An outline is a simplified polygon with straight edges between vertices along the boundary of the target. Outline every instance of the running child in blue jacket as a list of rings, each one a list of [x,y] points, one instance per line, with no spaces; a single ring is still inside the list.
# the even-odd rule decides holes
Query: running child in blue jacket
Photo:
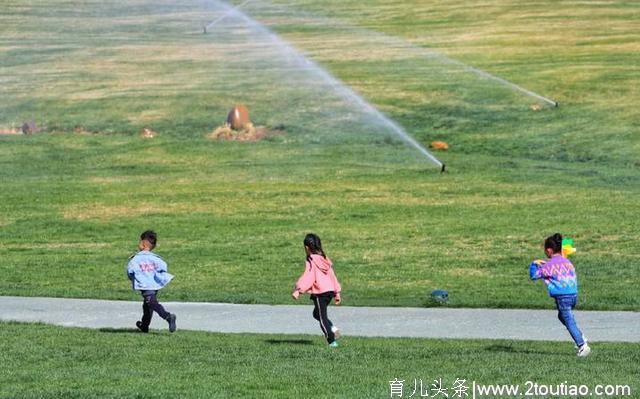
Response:
[[[149,230],[141,234],[137,253],[131,257],[128,263],[127,272],[128,278],[131,280],[133,289],[141,292],[143,299],[143,313],[142,320],[135,323],[138,329],[144,333],[148,332],[154,310],[162,318],[168,322],[170,332],[176,331],[176,315],[168,312],[158,301],[156,297],[158,291],[168,284],[172,280],[174,276],[167,272],[167,263],[160,257],[151,251],[156,247],[157,239],[157,234]]]

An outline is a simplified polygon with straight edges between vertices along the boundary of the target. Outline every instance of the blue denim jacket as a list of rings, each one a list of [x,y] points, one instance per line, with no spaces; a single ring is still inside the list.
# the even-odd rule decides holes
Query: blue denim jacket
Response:
[[[127,268],[127,274],[132,283],[133,290],[159,290],[169,283],[175,277],[167,272],[167,264],[162,258],[150,251],[140,251],[130,258]]]

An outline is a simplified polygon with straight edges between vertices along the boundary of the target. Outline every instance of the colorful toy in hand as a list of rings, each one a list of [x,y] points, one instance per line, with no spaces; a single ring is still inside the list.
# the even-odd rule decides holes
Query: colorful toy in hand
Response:
[[[562,256],[566,258],[573,254],[577,251],[573,246],[573,240],[571,239],[563,239],[562,242]]]

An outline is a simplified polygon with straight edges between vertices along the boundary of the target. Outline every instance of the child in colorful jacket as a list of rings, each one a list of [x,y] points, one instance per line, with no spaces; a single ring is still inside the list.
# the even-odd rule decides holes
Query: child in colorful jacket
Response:
[[[577,356],[584,357],[589,355],[591,351],[582,333],[578,327],[572,312],[577,303],[578,290],[577,277],[575,269],[572,263],[562,255],[562,236],[557,233],[545,240],[544,247],[544,251],[549,260],[535,260],[530,265],[529,272],[531,280],[543,279],[548,289],[549,295],[555,299],[559,319],[569,332],[577,347]]]
[[[168,312],[165,309],[158,301],[156,297],[158,291],[168,284],[175,277],[167,272],[167,264],[162,258],[151,251],[156,247],[157,240],[157,236],[155,232],[148,230],[141,234],[138,246],[139,251],[129,259],[127,270],[127,274],[132,283],[132,288],[141,292],[143,299],[143,315],[142,320],[135,322],[138,329],[145,333],[149,332],[149,327],[154,310],[162,318],[168,322],[170,332],[176,331],[176,315]]]
[[[292,295],[295,300],[299,299],[300,294],[310,292],[311,294],[310,298],[314,303],[313,318],[318,320],[323,333],[328,342],[331,347],[338,347],[337,339],[340,335],[340,330],[328,319],[327,312],[327,308],[334,297],[336,305],[341,304],[341,286],[332,267],[332,262],[325,254],[322,248],[321,239],[316,235],[311,233],[307,234],[303,242],[306,254],[305,271],[298,280]]]

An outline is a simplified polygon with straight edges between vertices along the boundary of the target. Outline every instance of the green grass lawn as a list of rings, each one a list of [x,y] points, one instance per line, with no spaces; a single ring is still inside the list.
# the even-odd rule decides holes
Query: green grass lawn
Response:
[[[343,283],[345,305],[423,306],[427,293],[436,288],[449,289],[451,306],[540,308],[551,305],[542,286],[528,281],[526,265],[542,253],[540,246],[545,236],[559,231],[575,239],[582,309],[638,310],[640,302],[636,292],[640,263],[637,215],[640,209],[638,86],[637,4],[625,2],[574,6],[550,1],[526,5],[499,0],[494,7],[461,8],[450,2],[331,2],[319,9],[317,3],[299,0],[248,5],[247,10],[386,113],[424,145],[438,139],[449,141],[450,151],[436,154],[451,168],[445,176],[358,111],[355,106],[304,70],[278,69],[283,55],[260,46],[265,35],[231,18],[202,34],[202,25],[221,14],[215,7],[165,1],[89,2],[4,1],[0,17],[3,35],[0,44],[0,130],[7,131],[33,119],[44,131],[34,136],[0,136],[0,273],[0,294],[134,299],[123,270],[140,232],[151,227],[159,233],[159,251],[177,277],[162,296],[167,300],[285,303],[303,262],[302,237],[310,230],[320,235]],[[284,128],[287,133],[254,143],[217,142],[206,138],[236,102],[248,103],[255,124]],[[430,48],[560,101],[560,109],[531,110],[534,101],[426,53]],[[144,141],[137,136],[145,126],[158,132],[158,138]]]
[[[261,303],[288,303],[290,288],[300,272],[304,257],[301,241],[307,230],[321,235],[345,288],[346,305],[424,305],[426,293],[439,286],[450,290],[452,306],[544,307],[550,304],[542,285],[527,280],[527,263],[541,254],[540,243],[548,231],[572,232],[580,252],[574,258],[580,272],[582,308],[636,309],[639,299],[632,295],[638,267],[634,225],[625,211],[638,210],[637,188],[614,187],[619,179],[635,180],[631,173],[603,167],[588,174],[568,162],[563,168],[550,168],[545,162],[521,161],[508,169],[491,158],[476,157],[473,165],[465,163],[466,156],[449,156],[456,166],[450,174],[442,176],[419,163],[393,161],[394,150],[401,154],[404,147],[362,146],[350,148],[323,146],[304,148],[263,143],[247,144],[168,140],[144,141],[128,137],[44,135],[6,139],[0,151],[15,162],[3,165],[4,200],[0,205],[5,219],[0,230],[3,278],[0,284],[3,294],[137,299],[124,274],[125,261],[134,248],[140,231],[152,227],[160,233],[158,252],[168,260],[171,271],[178,276],[163,295],[166,300],[223,301]],[[306,165],[301,157],[318,159]],[[548,177],[539,183],[537,177],[544,173]],[[605,197],[609,207],[601,209]],[[563,178],[572,175],[570,185]]]
[[[483,384],[519,384],[524,388],[527,381],[543,384],[584,384],[594,390],[596,384],[627,385],[634,395],[640,387],[636,377],[640,351],[639,344],[598,343],[593,345],[594,354],[586,359],[578,359],[569,343],[359,338],[344,338],[338,350],[330,350],[320,337],[304,336],[215,334],[183,331],[174,334],[155,332],[147,335],[127,330],[94,330],[11,323],[1,323],[0,328],[0,356],[3,366],[0,370],[0,398],[91,398],[230,397],[287,398],[310,397],[326,398],[353,397],[390,398],[390,380],[405,380],[404,397],[409,397],[417,381],[422,380],[424,389],[429,389],[434,380],[442,379],[443,387],[451,389],[456,379]]]

